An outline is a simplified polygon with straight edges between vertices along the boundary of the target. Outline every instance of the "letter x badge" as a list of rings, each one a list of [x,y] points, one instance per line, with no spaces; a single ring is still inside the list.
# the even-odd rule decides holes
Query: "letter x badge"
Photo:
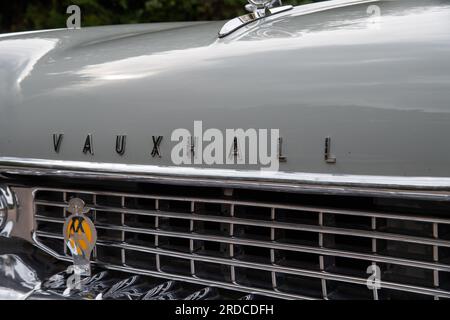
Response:
[[[163,136],[152,136],[153,143],[153,147],[152,154],[151,152],[152,157],[157,157],[161,158],[160,146],[163,139]]]

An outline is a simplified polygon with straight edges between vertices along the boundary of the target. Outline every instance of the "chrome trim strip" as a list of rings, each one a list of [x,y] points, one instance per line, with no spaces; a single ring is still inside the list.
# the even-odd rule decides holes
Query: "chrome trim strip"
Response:
[[[390,197],[417,198],[444,200],[450,200],[450,177],[415,177],[356,175],[345,175],[314,173],[300,173],[257,171],[244,171],[224,169],[208,169],[188,167],[165,167],[146,165],[136,165],[90,162],[0,157],[0,175],[24,175],[78,178],[102,179],[136,181],[187,185],[194,183],[199,186],[226,186],[230,188],[236,187],[297,192],[317,192],[335,194],[390,195]]]
[[[354,5],[363,4],[369,3],[380,2],[380,0],[333,0],[335,1],[330,1],[314,3],[296,6],[293,16],[304,15],[335,9]]]
[[[32,35],[45,33],[49,33],[57,31],[65,31],[68,29],[66,28],[59,28],[55,29],[48,29],[31,31],[17,32],[10,33],[0,34],[0,38],[13,37],[28,35]]]

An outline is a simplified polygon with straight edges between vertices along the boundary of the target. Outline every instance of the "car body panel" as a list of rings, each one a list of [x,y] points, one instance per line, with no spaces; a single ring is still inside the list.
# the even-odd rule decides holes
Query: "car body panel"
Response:
[[[306,173],[422,177],[449,177],[450,150],[447,146],[450,133],[450,1],[354,1],[350,4],[306,14],[306,10],[319,4],[298,7],[277,17],[249,25],[228,37],[218,40],[217,33],[224,22],[178,23],[88,28],[2,36],[0,40],[0,157],[28,158],[67,161],[147,165],[162,167],[173,166],[169,153],[176,142],[170,141],[171,133],[178,128],[193,130],[194,121],[201,120],[205,129],[210,128],[273,128],[280,129],[287,161],[279,167],[285,173]],[[332,137],[332,152],[337,158],[336,165],[324,162],[324,138]],[[161,158],[152,158],[152,136],[164,136]],[[127,151],[123,156],[115,153],[115,136],[127,134]],[[197,168],[259,170],[259,166],[230,165],[216,166],[197,165]],[[94,136],[94,155],[82,153],[87,133]],[[52,133],[64,133],[64,140],[58,154],[53,149]],[[381,8],[381,16],[374,20],[368,13],[369,6],[375,4]]]

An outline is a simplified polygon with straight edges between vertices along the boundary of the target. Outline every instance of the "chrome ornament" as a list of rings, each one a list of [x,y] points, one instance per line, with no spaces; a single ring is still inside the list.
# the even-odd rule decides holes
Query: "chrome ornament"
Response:
[[[249,4],[245,5],[246,10],[250,12],[257,12],[258,14],[265,15],[267,13],[271,14],[267,10],[273,7],[283,6],[282,5],[282,1],[280,0],[248,0]]]
[[[291,5],[283,6],[281,0],[248,0],[249,3],[245,6],[246,10],[251,12],[247,14],[233,19],[226,23],[222,28],[219,33],[219,38],[223,38],[241,28],[251,23],[267,17],[287,11],[292,10],[293,6]]]
[[[84,201],[78,198],[75,198],[70,200],[67,211],[73,214],[67,218],[63,228],[63,232],[65,243],[73,257],[74,267],[76,268],[76,272],[84,276],[90,276],[90,258],[95,246],[97,239],[97,233],[93,222],[85,215],[91,210],[85,207]]]

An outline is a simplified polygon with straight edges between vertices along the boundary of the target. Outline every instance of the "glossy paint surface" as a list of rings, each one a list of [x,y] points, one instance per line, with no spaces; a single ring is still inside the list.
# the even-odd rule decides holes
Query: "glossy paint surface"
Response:
[[[146,25],[87,28],[75,31],[62,30],[16,35],[0,35],[0,157],[8,157],[159,166],[173,166],[169,155],[175,143],[169,140],[174,129],[183,128],[193,131],[194,120],[202,120],[204,128],[279,129],[284,141],[283,150],[289,161],[281,164],[280,170],[289,173],[307,173],[404,176],[449,177],[450,149],[450,1],[401,1],[362,1],[327,9],[319,8],[324,3],[297,7],[285,14],[250,25],[223,39],[218,40],[217,33],[225,22],[150,24]],[[336,165],[324,162],[324,139],[332,136],[332,152],[337,158]],[[161,159],[151,157],[153,135],[164,136]],[[122,156],[115,152],[115,135],[127,134],[127,152]],[[87,133],[94,136],[94,155],[83,154],[83,146]],[[52,137],[53,132],[65,133],[60,152],[55,154]],[[214,169],[257,170],[258,166],[196,166]],[[382,16],[374,19],[369,6],[376,4]]]

